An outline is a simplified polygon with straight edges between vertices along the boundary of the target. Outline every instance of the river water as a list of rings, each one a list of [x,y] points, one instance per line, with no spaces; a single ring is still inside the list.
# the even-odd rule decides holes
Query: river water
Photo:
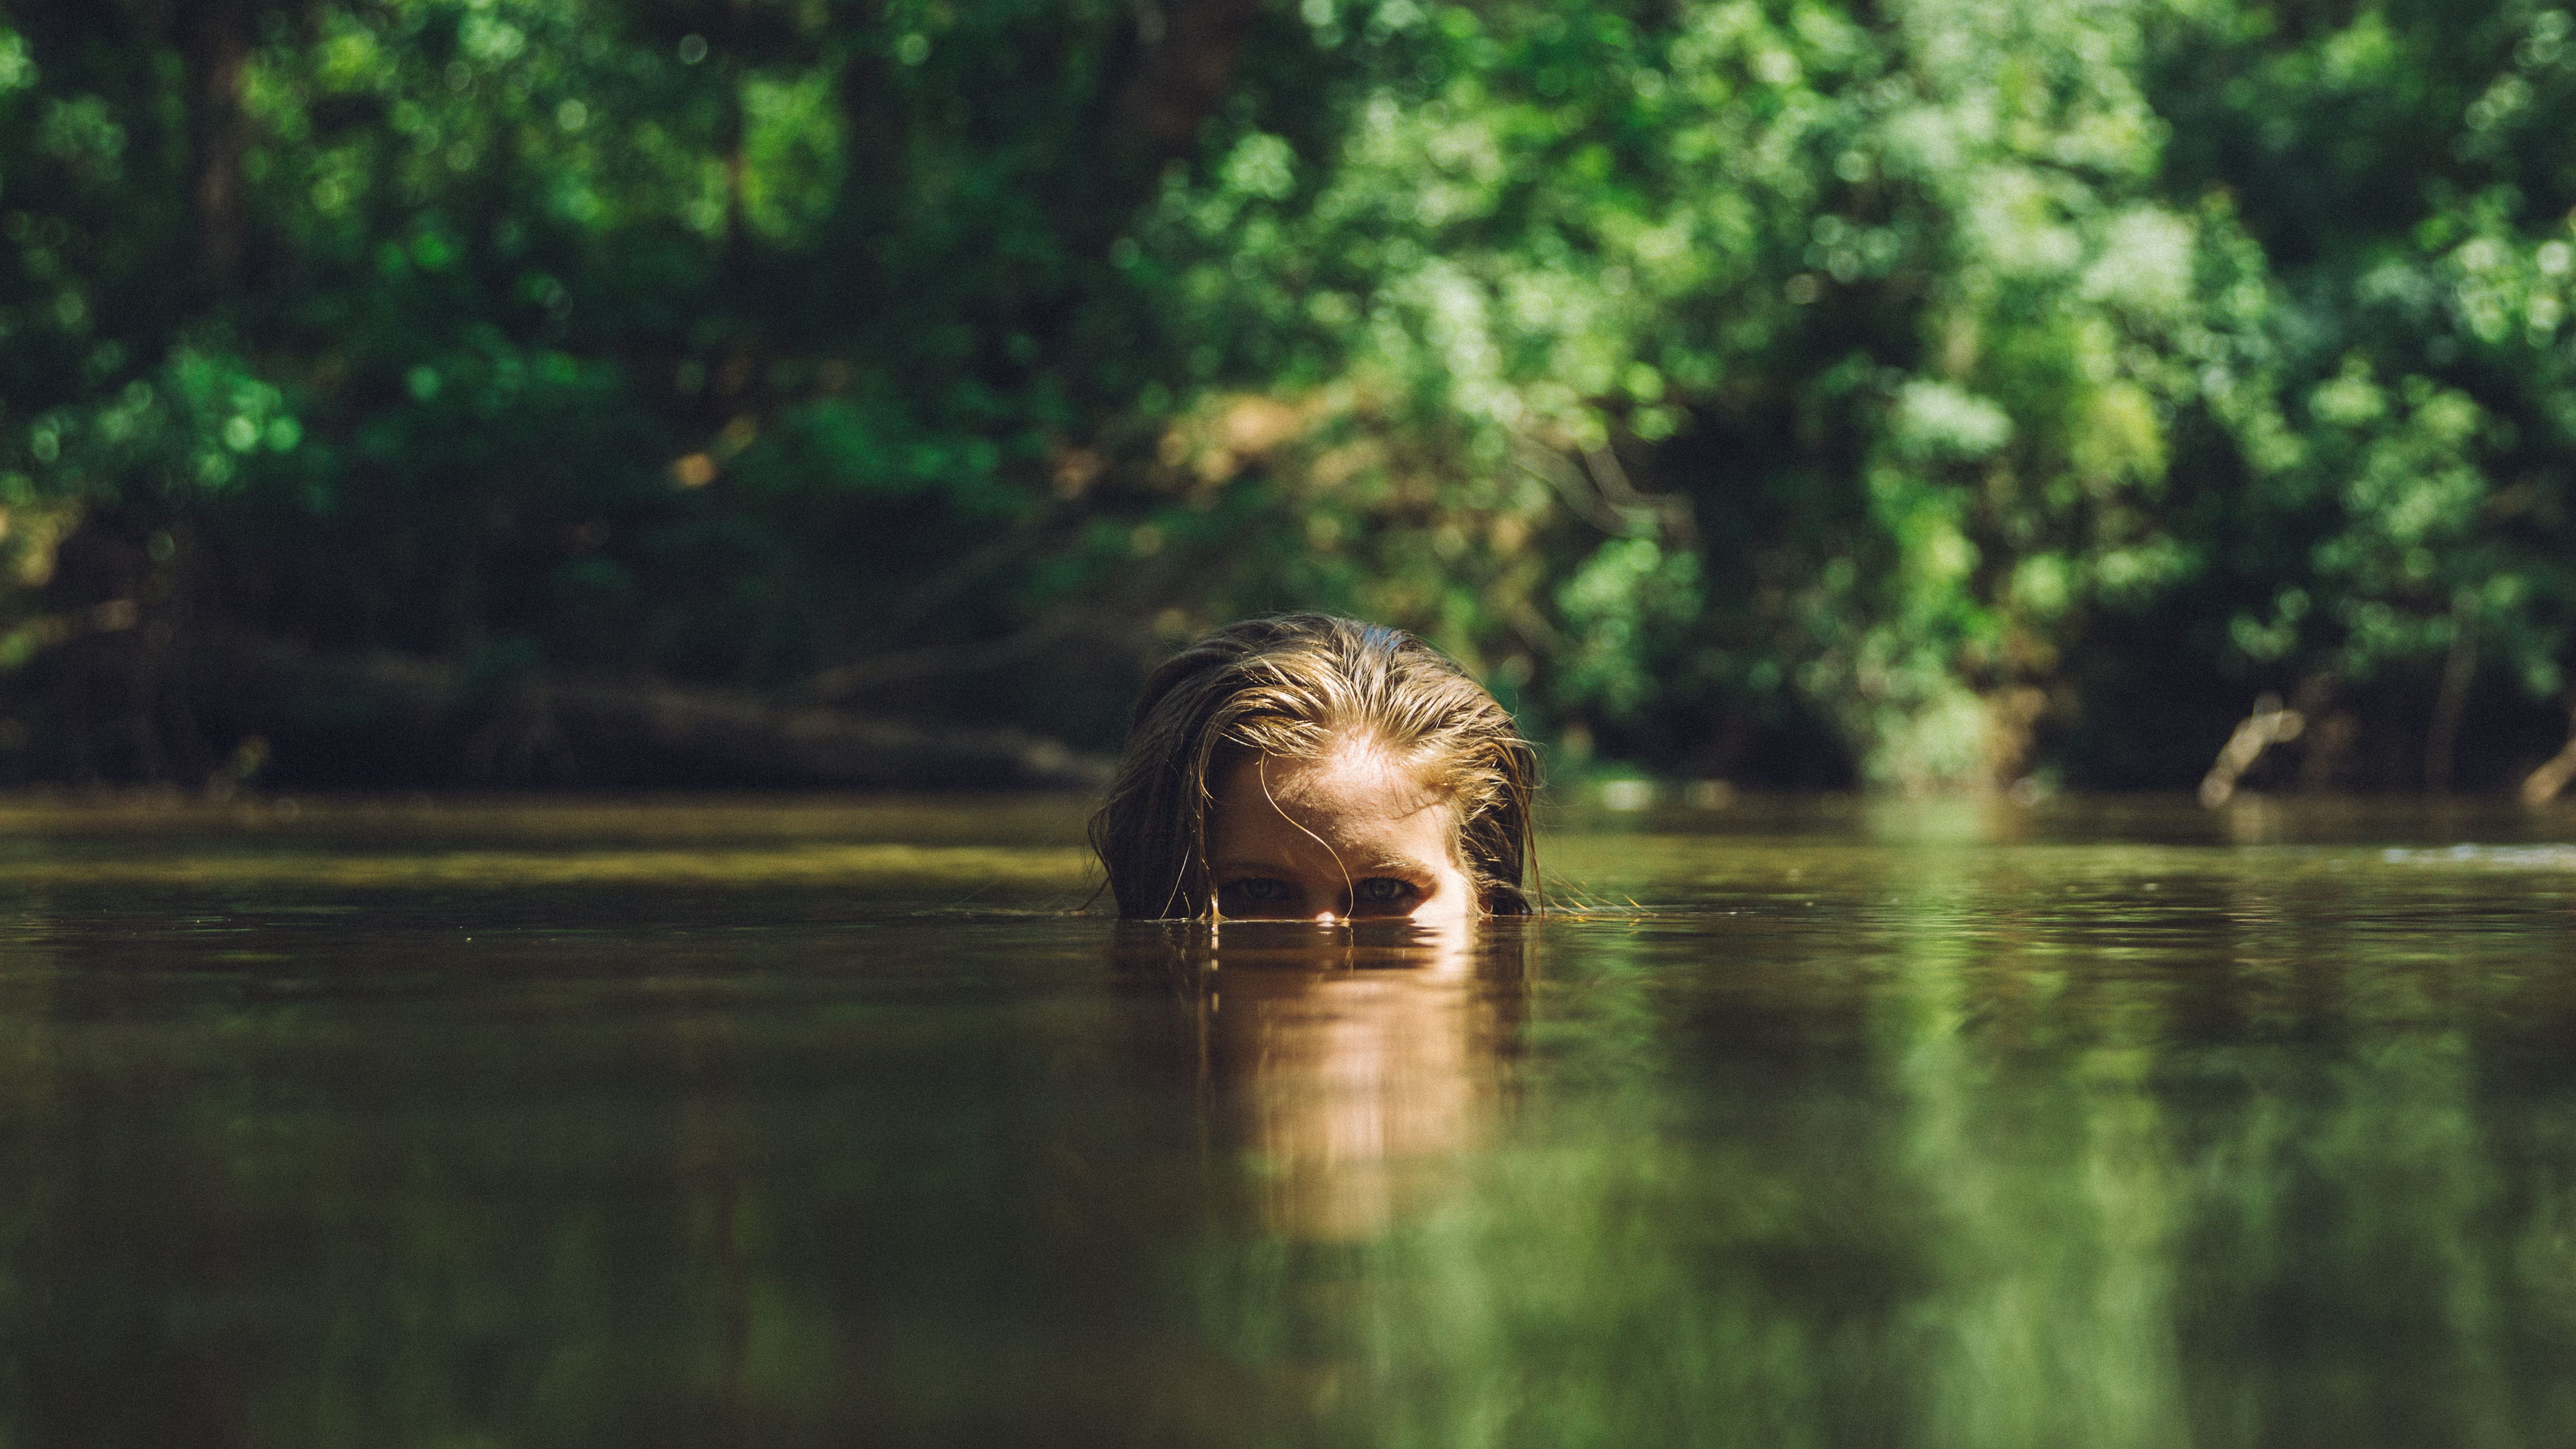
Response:
[[[1542,845],[1562,910],[1455,938],[1300,927],[1126,928],[1087,914],[1079,802],[0,804],[0,1444],[2285,1446],[2564,1445],[2576,1439],[2576,814],[2398,805],[1807,802],[1563,817]]]

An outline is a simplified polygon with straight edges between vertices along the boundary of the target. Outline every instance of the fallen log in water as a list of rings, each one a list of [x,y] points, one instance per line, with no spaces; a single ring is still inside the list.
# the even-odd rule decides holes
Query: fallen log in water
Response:
[[[2525,804],[2540,805],[2554,801],[2576,776],[2576,718],[2572,718],[2569,740],[2559,753],[2532,771],[2521,785],[2520,795]]]
[[[2205,807],[2215,809],[2227,803],[2236,794],[2237,782],[2271,745],[2295,740],[2305,727],[2304,712],[2283,707],[2278,696],[2267,692],[2258,698],[2249,717],[2238,724],[2200,785],[2197,797]]]
[[[1107,780],[1111,763],[1017,729],[928,727],[810,704],[782,704],[753,693],[655,682],[562,677],[531,669],[485,679],[463,665],[413,655],[329,653],[282,641],[235,635],[199,641],[190,653],[200,706],[238,728],[288,735],[312,732],[315,719],[363,717],[369,729],[446,753],[460,777],[562,783],[650,783],[657,773],[694,783],[882,789],[1094,789]]]

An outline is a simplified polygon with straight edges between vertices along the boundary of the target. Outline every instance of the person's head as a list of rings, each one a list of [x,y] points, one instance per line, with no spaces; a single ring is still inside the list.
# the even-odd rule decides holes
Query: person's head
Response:
[[[1142,692],[1119,775],[1092,824],[1092,839],[1122,917],[1430,918],[1526,913],[1525,875],[1531,867],[1535,755],[1498,703],[1448,658],[1402,631],[1316,613],[1239,622],[1209,635],[1156,670]]]

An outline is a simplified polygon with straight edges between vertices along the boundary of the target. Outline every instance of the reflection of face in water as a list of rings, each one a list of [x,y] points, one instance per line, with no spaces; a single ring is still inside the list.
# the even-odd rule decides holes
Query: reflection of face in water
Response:
[[[1374,1235],[1429,1204],[1455,1178],[1458,1158],[1485,1145],[1493,1131],[1501,1092],[1498,1045],[1519,1019],[1528,979],[1525,932],[1518,922],[1430,926],[1391,920],[1338,927],[1282,922],[1136,926],[1120,934],[1120,963],[1170,980],[1209,1098],[1219,1149],[1247,1161],[1265,1217],[1291,1238],[1348,1239]]]

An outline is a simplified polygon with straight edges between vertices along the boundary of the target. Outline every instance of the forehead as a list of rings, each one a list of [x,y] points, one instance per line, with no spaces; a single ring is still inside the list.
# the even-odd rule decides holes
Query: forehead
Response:
[[[1303,837],[1309,832],[1336,846],[1377,844],[1420,851],[1435,846],[1445,855],[1452,826],[1444,798],[1419,769],[1382,749],[1363,744],[1345,744],[1311,759],[1256,755],[1237,761],[1213,782],[1212,844],[1220,856],[1228,844],[1269,843],[1261,837],[1282,833]]]
[[[1340,743],[1313,759],[1258,756],[1246,763],[1255,766],[1273,797],[1289,805],[1368,804],[1405,817],[1443,801],[1424,769],[1372,742],[1353,741]]]

